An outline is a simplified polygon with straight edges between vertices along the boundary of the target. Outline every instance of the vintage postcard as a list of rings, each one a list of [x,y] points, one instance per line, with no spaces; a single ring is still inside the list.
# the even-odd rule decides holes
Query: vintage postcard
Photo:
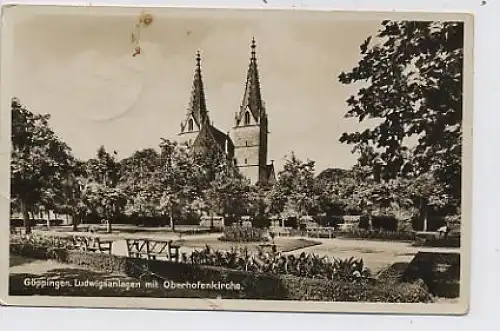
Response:
[[[471,215],[473,17],[469,14],[344,12],[280,9],[3,6],[1,45],[1,246],[1,301],[8,305],[298,312],[364,312],[430,314],[464,314],[468,311]]]

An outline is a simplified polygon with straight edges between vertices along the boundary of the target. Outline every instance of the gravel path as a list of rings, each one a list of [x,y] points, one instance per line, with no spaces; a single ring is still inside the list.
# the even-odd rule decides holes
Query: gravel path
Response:
[[[433,248],[413,247],[410,243],[386,241],[370,240],[343,239],[339,238],[328,239],[318,238],[309,238],[322,244],[308,247],[289,252],[287,254],[299,255],[302,253],[313,253],[322,256],[334,257],[343,259],[352,257],[359,258],[363,258],[365,265],[375,273],[390,265],[397,262],[410,262],[418,251],[447,252],[460,252],[459,248]],[[179,240],[180,236],[176,233],[140,232],[135,233],[114,233],[108,234],[104,233],[94,234],[90,234],[114,240],[112,250],[112,254],[119,256],[127,256],[126,238],[146,238],[162,240]],[[204,240],[211,241],[221,236],[220,232],[211,234],[187,235],[183,235],[181,238],[187,241],[194,241],[199,242]],[[40,233],[53,234],[64,236],[75,234],[71,232],[35,231]],[[189,254],[193,251],[192,247],[181,246],[180,252]],[[301,237],[289,237],[293,240]],[[82,234],[89,235],[87,232]],[[229,243],[227,249],[231,246]]]

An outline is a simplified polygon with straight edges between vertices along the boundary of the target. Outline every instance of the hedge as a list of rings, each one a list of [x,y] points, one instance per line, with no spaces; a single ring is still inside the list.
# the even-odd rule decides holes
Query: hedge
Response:
[[[397,241],[410,242],[414,241],[416,237],[414,232],[404,231],[395,231],[373,230],[368,230],[358,229],[360,230],[346,231],[335,231],[335,235],[340,238],[359,239],[374,240]]]
[[[205,291],[202,296],[207,298],[221,296],[225,298],[287,300],[349,301],[412,303],[432,301],[432,297],[424,285],[417,283],[406,283],[378,282],[374,280],[348,281],[332,281],[321,279],[311,279],[288,276],[275,276],[200,265],[185,264],[158,260],[149,260],[120,257],[102,253],[92,253],[59,249],[50,249],[44,246],[35,246],[25,243],[11,243],[10,248],[11,254],[41,259],[55,259],[63,263],[82,266],[95,271],[121,273],[137,279],[146,274],[154,278],[162,280],[166,279],[179,282],[231,282],[241,285],[241,291],[227,291],[223,292]],[[178,293],[179,297],[183,297],[184,293]],[[55,295],[64,295],[59,292]]]
[[[418,252],[410,263],[402,277],[403,281],[411,282],[417,279],[422,279],[428,287],[431,293],[438,297],[455,298],[460,296],[460,253],[454,253],[420,252]]]
[[[10,226],[13,227],[23,227],[24,225],[24,220],[20,218],[11,218],[10,221]],[[44,219],[29,219],[29,223],[31,226],[40,225],[46,225],[48,220]],[[51,219],[50,221],[50,225],[53,226],[61,226],[64,222],[64,220],[60,219]]]
[[[458,237],[438,238],[427,238],[417,239],[415,243],[414,242],[414,246],[421,247],[437,247],[460,248],[461,246],[461,241],[460,237],[456,236]]]

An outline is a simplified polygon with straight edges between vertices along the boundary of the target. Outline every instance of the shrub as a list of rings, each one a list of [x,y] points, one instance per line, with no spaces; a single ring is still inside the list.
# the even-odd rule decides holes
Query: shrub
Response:
[[[331,216],[328,220],[325,225],[327,226],[331,226],[336,227],[340,224],[343,224],[345,221],[343,216]]]
[[[65,260],[67,255],[67,251],[65,248],[49,246],[48,245],[38,244],[32,242],[26,241],[18,241],[20,242],[10,244],[10,254],[13,255],[29,257],[36,259],[41,259],[46,260],[50,259],[59,260]]]
[[[437,296],[454,298],[459,296],[460,288],[460,253],[454,253],[420,252],[418,252],[410,263],[402,277],[402,281],[413,281],[417,279],[422,279],[429,288],[430,292]]]
[[[408,267],[409,263],[403,262],[397,262],[384,269],[380,271],[376,277],[378,280],[386,282],[399,282],[402,278]]]
[[[350,231],[336,231],[335,233],[337,237],[349,238],[356,239],[379,240],[398,241],[415,241],[415,233],[407,231],[394,231],[374,230],[370,231],[370,230],[357,229]]]
[[[264,242],[269,240],[264,229],[257,228],[251,227],[247,227],[236,225],[232,225],[232,226],[224,228],[224,235],[219,239],[223,241],[234,242]]]
[[[382,229],[380,230],[390,231],[394,232],[398,230],[398,220],[393,216],[372,216],[372,227],[376,229]]]
[[[427,223],[426,230],[429,231],[435,231],[441,227],[447,224],[445,216],[428,215],[426,223]],[[415,217],[411,219],[413,229],[417,231],[423,231],[424,227],[424,221],[422,217]]]
[[[414,244],[414,246],[421,247],[439,247],[460,248],[461,246],[461,242],[460,237],[450,237],[446,238],[423,238],[419,240],[417,240]]]
[[[453,215],[449,215],[445,217],[445,222],[450,226],[455,226],[460,225],[461,221],[461,216],[460,214],[457,214]]]
[[[361,229],[368,229],[369,227],[369,219],[368,215],[361,215],[359,219],[359,222],[358,227]]]
[[[343,280],[337,281],[326,281],[322,279],[308,279],[292,277],[288,277],[283,279],[290,300],[331,301],[354,302],[379,302],[402,303],[413,303],[432,302],[432,297],[425,286],[420,283],[399,283],[395,284],[391,283],[377,282],[366,280],[351,282]]]
[[[268,218],[264,216],[258,215],[252,219],[253,226],[257,228],[267,228],[271,226],[271,220]]]

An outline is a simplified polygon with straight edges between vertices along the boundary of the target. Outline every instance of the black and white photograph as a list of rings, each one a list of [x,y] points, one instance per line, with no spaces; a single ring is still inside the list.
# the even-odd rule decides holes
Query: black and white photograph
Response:
[[[0,258],[2,303],[16,305],[213,310],[355,312],[466,314],[469,298],[472,127],[472,16],[461,14],[347,12],[296,10],[47,6],[3,7],[2,45],[2,175],[2,246],[9,256]]]

